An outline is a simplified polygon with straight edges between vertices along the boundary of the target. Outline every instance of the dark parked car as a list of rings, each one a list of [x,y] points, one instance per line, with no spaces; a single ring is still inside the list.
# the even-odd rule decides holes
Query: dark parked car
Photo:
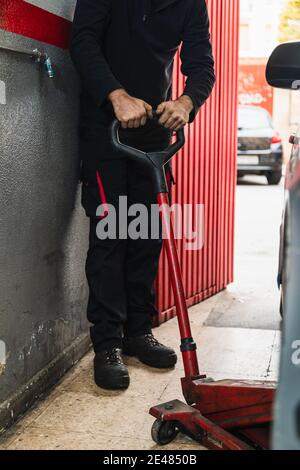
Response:
[[[283,315],[283,337],[281,354],[280,377],[274,410],[275,414],[273,434],[273,449],[278,450],[300,450],[300,128],[296,133],[292,135],[290,141],[293,147],[290,160],[286,170],[285,191],[285,202],[281,230],[281,240],[279,270],[278,281],[282,288],[281,311]],[[279,88],[291,90],[300,90],[300,41],[282,44],[275,49],[269,60],[267,68],[267,80],[270,85]]]
[[[270,185],[276,185],[280,183],[282,176],[283,150],[282,142],[279,134],[274,128],[271,117],[265,109],[259,107],[249,106],[240,106],[238,116],[238,176],[251,175],[265,175]]]

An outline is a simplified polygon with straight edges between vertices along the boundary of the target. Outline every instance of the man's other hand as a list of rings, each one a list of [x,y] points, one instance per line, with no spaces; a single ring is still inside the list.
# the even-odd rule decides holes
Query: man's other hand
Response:
[[[170,130],[177,131],[184,127],[189,122],[190,114],[193,109],[193,103],[191,98],[186,95],[182,95],[178,100],[174,101],[163,102],[158,106],[157,110],[157,114],[160,115],[159,123]]]
[[[145,125],[148,118],[151,119],[152,117],[152,108],[149,104],[142,100],[131,96],[123,89],[118,89],[109,94],[108,98],[111,102],[113,106],[114,112],[116,117],[121,124],[121,127],[125,129],[128,128],[138,128]]]

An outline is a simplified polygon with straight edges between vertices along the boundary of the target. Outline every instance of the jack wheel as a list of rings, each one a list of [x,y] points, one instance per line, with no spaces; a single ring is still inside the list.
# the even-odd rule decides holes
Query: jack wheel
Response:
[[[169,421],[162,421],[158,418],[153,424],[151,431],[151,435],[154,442],[159,445],[161,446],[166,445],[172,442],[177,436],[179,431],[176,427],[176,426],[175,422]]]

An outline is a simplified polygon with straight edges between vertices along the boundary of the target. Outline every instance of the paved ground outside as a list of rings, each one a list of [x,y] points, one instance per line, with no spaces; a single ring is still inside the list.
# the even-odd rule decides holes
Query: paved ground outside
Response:
[[[239,378],[275,380],[277,376],[280,341],[280,318],[278,313],[279,295],[276,284],[279,229],[283,199],[283,187],[268,187],[263,177],[251,177],[240,180],[237,192],[236,269],[236,282],[225,291],[190,310],[190,314],[194,336],[197,341],[201,371],[216,379],[227,378]],[[158,449],[151,440],[150,431],[154,419],[147,414],[150,406],[176,398],[182,399],[180,381],[183,371],[181,357],[175,370],[162,372],[142,366],[135,358],[127,360],[131,376],[131,387],[126,391],[113,393],[100,390],[93,382],[92,371],[92,354],[90,353],[72,370],[54,390],[0,439],[0,449],[38,449],[119,450]],[[157,338],[179,350],[177,322],[172,320],[155,331]],[[179,434],[178,439],[164,449],[200,449],[199,445]]]

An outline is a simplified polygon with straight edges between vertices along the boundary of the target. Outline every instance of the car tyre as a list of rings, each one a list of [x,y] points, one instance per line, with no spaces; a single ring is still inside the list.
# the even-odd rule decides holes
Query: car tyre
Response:
[[[267,173],[267,180],[269,185],[277,185],[281,182],[282,176],[282,171],[273,171],[275,172],[271,172]]]

